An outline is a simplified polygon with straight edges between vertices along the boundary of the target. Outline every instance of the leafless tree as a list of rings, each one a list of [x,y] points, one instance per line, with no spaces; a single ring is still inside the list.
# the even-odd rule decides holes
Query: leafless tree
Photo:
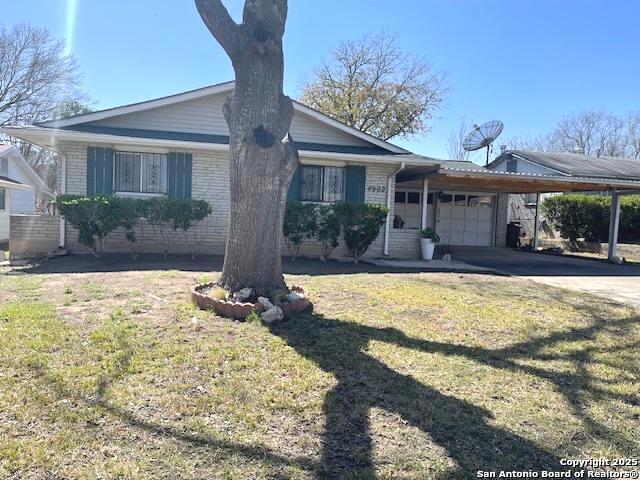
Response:
[[[528,150],[542,152],[562,151],[562,149],[557,146],[557,140],[550,134],[549,135],[518,137],[512,137],[504,141],[504,143],[508,149],[519,150]]]
[[[626,118],[626,132],[628,157],[640,160],[640,112],[632,112]]]
[[[9,125],[27,125],[58,117],[68,116],[88,110],[85,104],[87,98],[80,88],[81,76],[77,62],[70,56],[64,53],[65,46],[63,41],[55,39],[46,29],[22,23],[9,28],[0,24],[0,126]],[[55,154],[38,146],[12,138],[3,139],[18,145],[27,160],[51,186],[55,188]]]
[[[550,133],[535,137],[513,138],[506,141],[509,149],[532,150],[546,152],[558,152],[583,153],[587,155],[615,157],[640,158],[640,111],[623,116],[615,115],[604,110],[586,110],[576,114],[563,117]]]
[[[445,73],[434,71],[429,63],[400,49],[396,36],[383,32],[373,35],[367,35],[357,40],[345,41],[333,50],[330,60],[324,62],[316,68],[311,79],[303,84],[300,101],[355,128],[386,140],[396,136],[405,137],[425,133],[430,129],[429,122],[436,111],[442,107],[448,87]]]
[[[463,144],[466,137],[471,130],[465,119],[466,118],[461,118],[460,122],[457,128],[449,133],[447,144],[447,152],[450,159],[455,160],[467,160],[470,153],[463,148]]]
[[[284,60],[282,42],[287,14],[287,0],[245,0],[242,23],[238,24],[233,20],[220,0],[196,0],[196,6],[206,26],[230,58],[235,72],[235,89],[226,101],[223,110],[230,134],[230,203],[229,228],[222,275],[219,281],[232,293],[246,287],[252,287],[269,295],[276,289],[285,288],[282,271],[280,250],[283,238],[283,223],[287,192],[298,161],[297,149],[289,134],[293,111],[292,100],[283,94]]]
[[[24,24],[18,24],[11,28],[0,26],[0,125],[21,125],[34,123],[55,117],[60,106],[71,101],[83,101],[87,99],[80,89],[81,76],[77,62],[71,56],[64,53],[64,41],[55,39],[46,29]]]
[[[626,142],[624,135],[624,123],[622,119],[603,110],[586,110],[575,115],[567,116],[560,120],[553,135],[559,140],[562,151],[578,151],[587,155],[604,156],[623,156],[625,152]]]

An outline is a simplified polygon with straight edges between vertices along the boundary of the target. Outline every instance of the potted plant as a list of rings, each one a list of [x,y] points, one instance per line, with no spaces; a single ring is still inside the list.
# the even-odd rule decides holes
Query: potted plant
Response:
[[[422,257],[425,260],[431,260],[433,257],[434,251],[436,244],[440,242],[440,237],[430,226],[425,229],[421,230],[421,235],[420,242]]]

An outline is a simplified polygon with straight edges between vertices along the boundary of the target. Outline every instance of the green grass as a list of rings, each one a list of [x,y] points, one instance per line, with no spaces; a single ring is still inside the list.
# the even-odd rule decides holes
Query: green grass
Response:
[[[175,272],[118,272],[102,274],[107,289],[95,289],[97,274],[1,275],[0,349],[0,478],[226,478],[389,478],[442,479],[475,478],[476,470],[555,470],[560,458],[636,456],[640,448],[640,318],[636,310],[600,299],[508,278],[446,274],[365,274],[289,277],[288,282],[307,286],[316,311],[268,328],[257,322],[236,323],[193,308],[186,293],[205,273]],[[93,301],[65,306],[65,299],[82,291]],[[162,300],[143,297],[148,290]]]

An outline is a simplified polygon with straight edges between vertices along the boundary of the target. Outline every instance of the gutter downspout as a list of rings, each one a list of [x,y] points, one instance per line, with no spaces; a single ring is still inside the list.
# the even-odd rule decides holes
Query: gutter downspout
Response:
[[[386,205],[389,210],[387,214],[387,217],[385,225],[384,238],[384,245],[383,250],[384,256],[389,256],[389,240],[390,232],[391,210],[391,205],[392,199],[391,192],[394,180],[396,175],[405,168],[405,163],[404,161],[399,164],[399,166],[394,172],[390,174],[387,180],[387,200]]]
[[[60,194],[66,194],[67,172],[67,159],[65,154],[60,150],[56,148],[55,151],[60,156],[59,160],[61,163],[61,171]],[[59,247],[64,249],[66,241],[66,222],[60,215],[59,234]]]

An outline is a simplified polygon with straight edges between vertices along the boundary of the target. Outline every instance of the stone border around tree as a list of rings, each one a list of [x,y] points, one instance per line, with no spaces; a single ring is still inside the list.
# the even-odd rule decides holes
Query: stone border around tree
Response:
[[[259,314],[263,313],[265,309],[264,305],[259,302],[254,303],[229,300],[221,300],[212,297],[202,292],[219,285],[215,282],[207,283],[196,285],[191,292],[191,298],[193,303],[203,310],[213,310],[219,315],[228,318],[232,318],[238,320],[243,320],[254,310]],[[301,295],[302,298],[294,302],[283,302],[275,303],[273,305],[281,308],[285,318],[292,314],[301,312],[312,306],[308,295],[302,287],[298,286],[292,286],[290,290]]]

